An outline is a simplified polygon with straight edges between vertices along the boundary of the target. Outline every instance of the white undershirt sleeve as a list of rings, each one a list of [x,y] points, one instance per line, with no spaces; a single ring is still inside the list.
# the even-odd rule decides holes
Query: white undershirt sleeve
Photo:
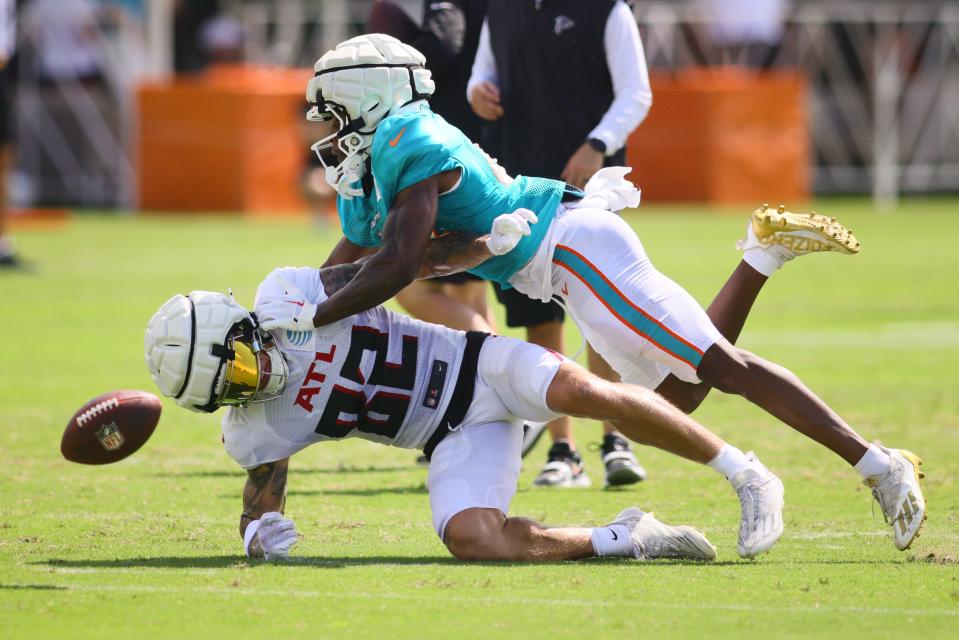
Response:
[[[652,105],[652,97],[644,51],[635,19],[629,7],[623,2],[617,2],[608,16],[604,33],[604,47],[613,86],[614,100],[600,122],[589,134],[588,138],[596,138],[606,143],[606,156],[611,155],[621,149],[634,129],[643,121]],[[474,64],[474,76],[477,69]]]
[[[473,88],[473,87],[482,82],[490,82],[498,86],[498,80],[496,68],[496,62],[491,48],[488,21],[484,20],[481,30],[478,46],[467,87],[466,93],[468,102]]]

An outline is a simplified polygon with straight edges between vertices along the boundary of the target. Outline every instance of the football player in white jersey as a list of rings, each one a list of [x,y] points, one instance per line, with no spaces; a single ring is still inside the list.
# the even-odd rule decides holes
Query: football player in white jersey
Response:
[[[313,443],[352,437],[423,451],[431,458],[428,485],[434,528],[453,555],[462,560],[556,560],[610,555],[643,559],[670,558],[714,559],[715,549],[700,532],[686,526],[668,526],[636,507],[624,510],[609,525],[591,528],[546,528],[527,518],[507,517],[521,465],[522,419],[547,421],[563,414],[613,421],[629,438],[711,466],[730,481],[742,505],[737,552],[748,558],[768,550],[782,534],[783,484],[754,457],[727,444],[652,391],[637,386],[607,382],[554,352],[510,338],[455,330],[414,320],[378,307],[318,328],[264,330],[263,325],[286,311],[292,293],[300,297],[308,312],[351,280],[360,267],[352,264],[323,269],[277,268],[259,287],[252,314],[227,294],[198,291],[170,298],[150,320],[145,337],[145,363],[161,391],[189,410],[211,412],[227,406],[222,422],[225,449],[248,472],[240,530],[247,554],[268,559],[284,558],[297,538],[293,522],[283,516],[289,457]],[[457,239],[448,236],[432,244],[446,246]],[[733,459],[747,459],[744,465],[730,464]],[[468,245],[478,253],[479,242]]]

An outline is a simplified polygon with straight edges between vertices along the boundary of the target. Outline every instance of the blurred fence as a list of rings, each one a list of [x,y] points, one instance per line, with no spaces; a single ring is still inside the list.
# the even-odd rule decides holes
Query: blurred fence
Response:
[[[800,68],[809,79],[814,191],[819,193],[870,192],[878,202],[891,202],[901,193],[959,190],[959,19],[959,2],[832,1],[794,3],[785,15],[782,41],[770,60],[772,67]],[[155,34],[168,33],[173,0],[151,0],[146,25],[100,22],[97,36],[104,63],[102,82],[95,91],[81,83],[39,82],[32,73],[31,30],[21,29],[20,132],[19,169],[31,186],[20,190],[20,201],[49,200],[52,192],[75,204],[131,206],[137,177],[130,158],[134,87],[141,77],[163,71],[171,46]],[[373,0],[222,0],[224,9],[243,23],[245,56],[248,61],[285,67],[310,66],[320,54],[338,42],[360,32]],[[635,9],[651,70],[666,72],[701,65],[737,64],[745,61],[728,49],[715,46],[710,33],[711,18],[700,1],[635,2]]]
[[[16,116],[17,165],[11,191],[12,198],[20,204],[36,204],[105,207],[130,206],[136,173],[130,159],[131,140],[132,88],[143,69],[146,54],[141,25],[119,12],[94,13],[92,5],[70,6],[63,16],[52,16],[62,8],[54,1],[28,3],[18,17]]]
[[[771,61],[773,67],[801,68],[810,79],[810,124],[814,154],[814,190],[820,193],[871,192],[877,201],[888,202],[902,192],[956,191],[959,187],[959,49],[959,3],[916,2],[831,2],[798,3],[786,16],[782,42]],[[697,2],[637,2],[636,11],[651,69],[672,70],[695,65],[741,63],[727,51],[710,44],[709,17]]]
[[[866,192],[883,202],[892,200],[901,192],[956,191],[959,187],[959,41],[959,2],[850,1],[797,2],[786,12],[782,42],[770,61],[772,67],[800,68],[809,78],[814,191],[821,193]],[[372,1],[326,0],[320,3],[295,0],[275,0],[236,4],[251,32],[246,48],[251,59],[286,65],[308,65],[323,51],[345,37],[358,33]],[[651,70],[675,70],[692,66],[746,63],[744,50],[737,55],[713,44],[709,29],[711,18],[703,2],[695,1],[635,2],[635,14],[640,25]]]

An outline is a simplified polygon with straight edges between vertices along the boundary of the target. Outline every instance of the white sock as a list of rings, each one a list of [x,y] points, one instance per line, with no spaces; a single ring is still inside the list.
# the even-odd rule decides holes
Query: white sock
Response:
[[[725,443],[715,457],[706,464],[728,479],[730,479],[738,472],[748,467],[752,464],[752,460],[745,455],[741,450],[727,443]]]
[[[891,461],[889,455],[875,444],[871,444],[862,458],[855,466],[856,471],[865,479],[881,475],[890,469]]]
[[[774,245],[764,246],[758,242],[750,222],[747,226],[746,238],[737,243],[738,248],[743,249],[743,260],[750,266],[762,275],[769,277],[795,255],[792,251],[780,245]]]
[[[627,526],[620,524],[613,524],[608,526],[592,528],[591,533],[591,542],[596,556],[601,557],[609,556],[626,557],[633,557],[633,545]]]

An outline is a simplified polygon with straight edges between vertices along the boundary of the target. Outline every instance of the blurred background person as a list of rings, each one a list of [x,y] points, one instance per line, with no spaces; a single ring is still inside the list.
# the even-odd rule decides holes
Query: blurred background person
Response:
[[[244,58],[244,32],[242,23],[232,15],[218,14],[203,23],[198,34],[201,49],[204,55],[207,64],[220,64],[241,63]]]
[[[120,105],[108,75],[110,63],[100,25],[100,7],[91,0],[30,0],[21,7],[19,24],[22,29],[18,83],[21,90],[21,120],[30,119],[20,130],[31,137],[21,141],[25,150],[30,145],[33,200],[43,205],[115,206],[118,202],[117,177],[121,172],[123,150],[114,142],[120,138]]]
[[[469,101],[477,115],[496,124],[493,144],[507,173],[560,179],[580,189],[603,166],[624,166],[626,139],[643,120],[653,103],[642,43],[631,7],[621,0],[490,0],[467,90]],[[513,290],[495,287],[499,300],[505,305],[508,327],[525,327],[528,341],[563,353],[563,312],[560,305],[533,300]],[[571,419],[564,417],[548,424],[553,441],[546,463],[534,483],[541,486],[567,487],[588,486],[590,482],[574,438]],[[600,449],[608,486],[637,483],[647,476],[626,440],[609,424],[603,424],[604,436]],[[613,381],[619,378],[603,360],[589,348],[589,363],[591,371]]]
[[[173,45],[174,67],[177,73],[197,73],[206,67],[209,61],[207,51],[204,47],[202,35],[207,23],[216,18],[220,11],[220,0],[175,0],[173,28]]]
[[[16,44],[16,9],[15,0],[0,0],[0,268],[11,268],[19,266],[20,262],[15,251],[9,232],[9,212],[8,175],[12,166],[12,116],[13,94],[13,71],[15,67],[12,60]]]
[[[713,45],[716,49],[713,58],[722,64],[732,64],[757,69],[767,69],[772,65],[779,50],[784,33],[784,20],[788,10],[788,0],[702,0],[709,24],[709,35]]]

